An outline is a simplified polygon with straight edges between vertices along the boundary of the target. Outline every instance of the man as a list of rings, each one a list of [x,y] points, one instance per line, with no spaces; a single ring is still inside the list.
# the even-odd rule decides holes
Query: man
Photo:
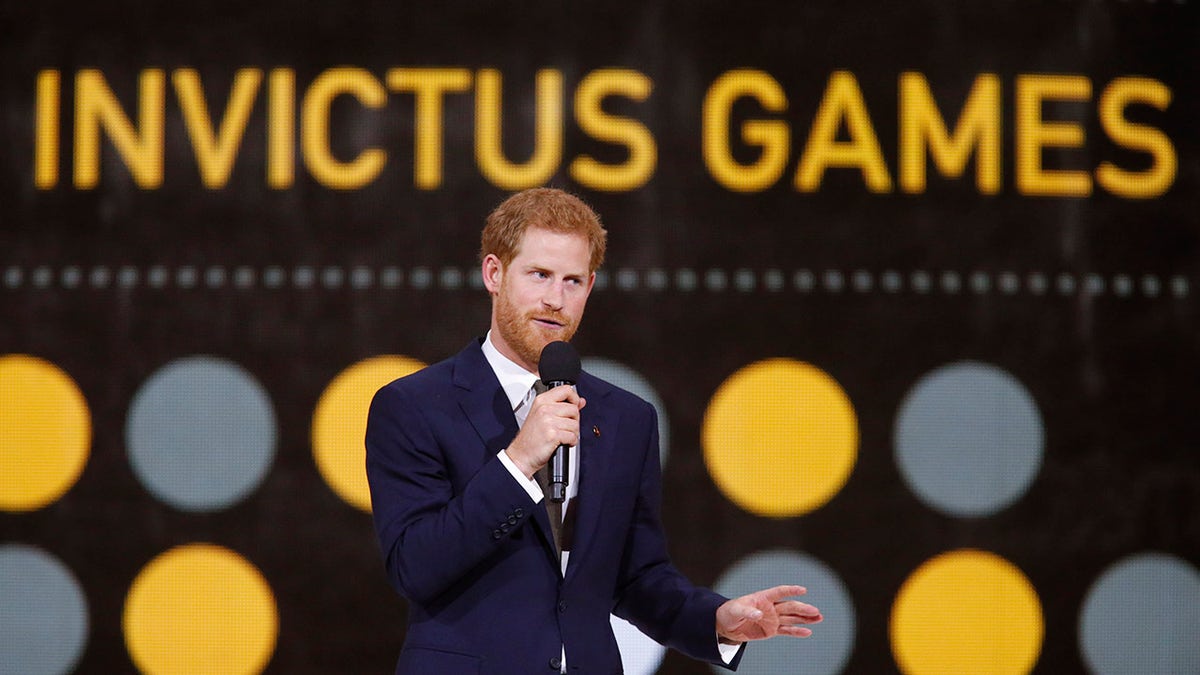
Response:
[[[366,436],[368,473],[375,522],[390,583],[409,601],[409,626],[396,673],[476,673],[526,675],[543,672],[620,673],[622,663],[609,621],[610,612],[630,621],[649,636],[692,657],[736,669],[745,642],[779,635],[808,636],[807,624],[822,620],[817,608],[788,598],[805,592],[800,586],[781,586],[731,600],[691,584],[670,563],[659,518],[660,475],[656,412],[646,401],[582,372],[575,387],[561,386],[533,396],[541,349],[551,341],[572,339],[604,256],[606,234],[595,213],[578,199],[558,190],[539,188],[511,196],[489,216],[482,237],[481,266],[484,283],[492,299],[490,332],[455,356],[382,388],[371,405]],[[537,475],[560,444],[570,446],[570,482],[562,509],[544,497]]]

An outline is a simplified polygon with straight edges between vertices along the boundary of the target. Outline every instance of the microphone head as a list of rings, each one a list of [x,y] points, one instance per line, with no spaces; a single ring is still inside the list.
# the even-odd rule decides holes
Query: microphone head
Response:
[[[548,383],[557,382],[576,383],[581,369],[581,363],[580,358],[575,348],[565,341],[555,341],[547,344],[541,352],[539,363],[539,373],[542,381]]]

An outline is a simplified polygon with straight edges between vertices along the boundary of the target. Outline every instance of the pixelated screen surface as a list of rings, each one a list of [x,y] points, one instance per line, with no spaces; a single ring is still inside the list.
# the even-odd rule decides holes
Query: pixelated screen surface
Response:
[[[1200,495],[1197,286],[1200,271],[1196,2],[912,3],[814,2],[785,4],[626,2],[516,5],[355,2],[319,7],[270,1],[235,7],[208,1],[183,6],[6,4],[0,55],[0,395],[0,662],[27,672],[391,673],[404,637],[407,606],[386,584],[361,463],[366,406],[377,386],[450,356],[487,329],[491,305],[478,270],[479,231],[488,212],[513,190],[550,184],[578,194],[601,214],[610,242],[575,343],[587,369],[649,400],[659,409],[664,520],[675,565],[696,582],[734,594],[758,583],[799,583],[830,618],[807,640],[750,646],[746,672],[857,673],[1193,672],[1200,656],[1196,641]],[[706,673],[709,667],[656,647],[614,620],[629,673]]]

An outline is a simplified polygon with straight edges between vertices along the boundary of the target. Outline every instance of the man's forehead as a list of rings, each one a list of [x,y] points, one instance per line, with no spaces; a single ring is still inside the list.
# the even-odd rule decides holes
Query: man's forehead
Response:
[[[524,254],[533,255],[550,253],[544,249],[568,249],[576,245],[581,246],[584,258],[590,256],[590,242],[586,236],[581,233],[560,231],[538,226],[531,226],[524,233],[516,249],[514,257],[520,257]]]

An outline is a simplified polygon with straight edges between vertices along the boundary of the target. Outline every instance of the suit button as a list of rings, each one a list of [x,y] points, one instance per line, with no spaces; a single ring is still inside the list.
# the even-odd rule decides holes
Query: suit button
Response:
[[[564,601],[560,601],[557,606],[560,613],[562,613],[566,611],[567,607],[567,603]]]
[[[507,519],[507,524],[511,526],[515,526],[518,522],[518,519],[514,514]]]
[[[519,507],[518,507],[514,510],[513,514],[518,518],[523,518],[524,514],[523,508]]]
[[[503,533],[498,529],[497,529],[493,531],[492,536],[493,539],[496,540],[500,539],[503,535]]]
[[[555,657],[551,658],[548,665],[552,669],[556,671],[560,671],[562,663],[560,657]]]

